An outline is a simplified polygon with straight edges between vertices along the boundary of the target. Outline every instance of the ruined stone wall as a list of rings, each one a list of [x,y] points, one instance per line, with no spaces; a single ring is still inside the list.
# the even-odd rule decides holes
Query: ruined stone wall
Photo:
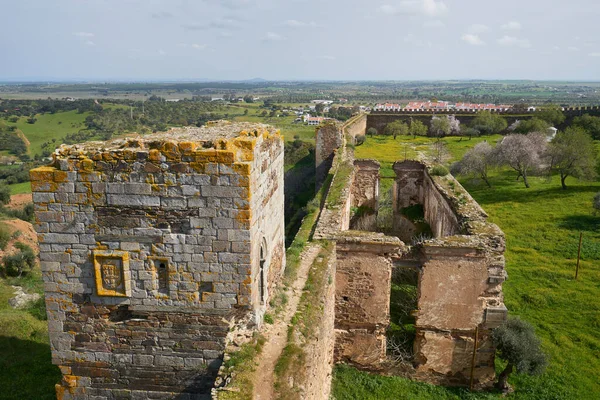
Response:
[[[350,363],[360,368],[379,369],[386,356],[386,330],[389,324],[390,288],[392,264],[388,255],[401,253],[403,246],[399,239],[386,237],[381,234],[370,234],[349,231],[339,235],[336,240],[337,255],[335,309],[335,320],[336,338],[334,356],[334,361]]]
[[[253,162],[266,147],[272,152],[273,170],[282,166],[283,147],[281,138],[260,127],[238,137],[241,127],[225,125],[193,133],[175,132],[152,136],[144,140],[132,139],[59,148],[51,165],[31,171],[32,187],[49,326],[52,361],[61,367],[63,382],[56,387],[59,398],[98,399],[115,399],[123,396],[197,398],[208,392],[221,361],[225,337],[235,319],[245,318],[261,307],[255,299],[256,277],[251,273],[259,269],[252,248],[253,233],[262,229],[276,244],[283,243],[283,231],[276,228],[283,223],[283,212],[273,210],[273,220],[269,220],[270,198],[282,200],[281,186],[267,195],[266,183],[254,183],[260,173]],[[230,132],[226,140],[204,140],[204,136],[223,131]],[[265,201],[265,210],[254,210],[254,199]],[[273,230],[263,227],[272,223]]]
[[[366,207],[370,208],[374,211],[376,211],[378,207],[379,191],[379,174],[380,166],[379,162],[372,160],[358,160],[354,161],[355,171],[352,187],[352,207]]]
[[[266,137],[257,145],[253,163],[253,177],[250,188],[251,200],[252,220],[250,232],[252,248],[253,270],[252,269],[253,283],[252,291],[257,325],[262,322],[265,308],[271,293],[273,293],[275,285],[279,282],[285,267],[285,237],[284,204],[284,158],[283,143],[278,136]],[[264,287],[260,288],[262,280]],[[263,259],[261,262],[261,250]]]
[[[327,123],[316,128],[315,145],[315,153],[316,173],[315,177],[316,185],[316,190],[317,192],[325,180],[330,169],[331,169],[336,150],[342,146],[343,142],[343,135],[341,126],[334,123]]]
[[[423,164],[415,161],[394,162],[393,168],[396,174],[396,179],[394,183],[393,192],[394,226],[396,231],[404,227],[400,210],[407,207],[417,204],[423,204],[425,219],[430,226],[435,237],[451,236],[459,232],[460,229],[457,217],[448,201],[440,192],[433,183]]]
[[[367,127],[367,114],[361,114],[354,117],[345,124],[345,133],[348,137],[352,139],[352,142],[354,145],[356,136],[361,135],[365,135]]]
[[[335,249],[334,247],[328,256],[326,276],[331,279],[324,280],[323,285],[325,286],[320,300],[321,308],[320,312],[319,324],[312,329],[312,334],[308,336],[307,342],[302,345],[306,358],[304,375],[305,377],[304,382],[299,382],[296,384],[302,388],[302,399],[328,400],[330,397],[335,337],[334,316],[335,318],[335,294],[336,286],[335,282],[336,270],[336,258]]]

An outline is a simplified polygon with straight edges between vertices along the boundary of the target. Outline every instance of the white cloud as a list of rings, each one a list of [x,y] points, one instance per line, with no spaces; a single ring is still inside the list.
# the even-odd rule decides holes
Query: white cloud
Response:
[[[208,46],[205,44],[197,44],[195,43],[190,46],[193,48],[199,50],[203,50],[207,48]]]
[[[445,23],[440,20],[432,20],[428,21],[425,21],[423,25],[426,28],[442,28],[446,26]]]
[[[320,56],[319,58],[325,60],[331,61],[336,60],[336,57],[335,56],[327,55],[322,55],[324,56]]]
[[[600,57],[600,52],[591,52],[593,53],[589,53],[588,56],[593,57]]]
[[[304,27],[315,27],[318,25],[313,21],[307,22],[291,19],[286,21],[282,24],[289,27],[299,28]]]
[[[158,53],[159,55],[163,56],[167,54],[164,50],[160,49],[159,48]]]
[[[471,45],[477,46],[481,45],[485,45],[485,43],[478,35],[474,34],[464,34],[461,38],[462,40]]]
[[[393,15],[425,15],[433,17],[447,14],[448,8],[443,1],[429,0],[403,0],[395,4],[397,5],[384,4],[377,9],[384,14]]]
[[[506,35],[501,38],[497,40],[497,43],[502,46],[509,47],[516,47],[527,48],[531,47],[531,42],[527,39],[522,39]]]
[[[445,14],[448,10],[446,4],[442,1],[428,0],[424,0],[423,3],[425,14],[432,16],[441,15]]]
[[[553,50],[557,50],[556,51],[560,50],[560,47],[558,46],[553,46]]]
[[[86,38],[93,37],[96,36],[92,33],[86,32],[75,32],[74,35],[81,38]]]
[[[88,46],[95,46],[95,43],[93,41],[89,40],[84,43]]]
[[[573,46],[569,46],[567,49],[570,51],[577,52],[581,50],[577,47]]]
[[[468,31],[473,34],[482,33],[486,32],[490,30],[489,26],[482,24],[474,24],[469,27]]]
[[[284,39],[286,38],[281,35],[274,32],[267,32],[267,33],[264,39],[266,41],[279,41],[286,40]]]
[[[520,23],[516,21],[511,21],[507,23],[502,25],[501,28],[505,30],[520,30],[522,27]]]

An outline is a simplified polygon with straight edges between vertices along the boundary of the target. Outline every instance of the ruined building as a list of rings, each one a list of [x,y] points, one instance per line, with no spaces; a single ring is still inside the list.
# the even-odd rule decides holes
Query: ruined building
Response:
[[[52,165],[30,171],[48,317],[52,362],[60,367],[64,378],[56,388],[59,399],[173,398],[184,399],[200,398],[209,392],[222,361],[225,340],[232,322],[246,319],[260,325],[270,293],[283,271],[285,263],[284,241],[283,142],[279,133],[264,125],[219,122],[203,128],[178,128],[144,137],[61,147],[54,153]]]
[[[315,233],[315,238],[336,241],[335,308],[334,324],[335,328],[334,362],[346,362],[364,370],[384,371],[386,363],[387,341],[386,332],[390,325],[390,296],[392,273],[406,269],[416,277],[417,302],[412,313],[416,335],[413,345],[414,378],[433,383],[447,385],[469,385],[472,373],[474,386],[482,388],[490,385],[495,377],[494,364],[495,349],[490,336],[491,331],[506,319],[507,310],[503,303],[502,283],[505,279],[504,264],[504,235],[497,226],[487,221],[487,215],[451,175],[434,176],[429,173],[427,165],[416,161],[397,162],[393,164],[394,177],[391,186],[392,223],[386,234],[375,232],[380,198],[380,164],[372,160],[353,160],[352,151],[340,146],[332,159],[333,188],[343,187],[341,193],[329,194]],[[334,151],[330,143],[350,141],[356,133],[364,133],[365,115],[336,130],[329,128],[316,138],[334,134],[316,147]],[[431,228],[430,237],[415,238],[416,224],[405,215],[416,207],[423,210],[423,221]],[[364,215],[356,221],[359,209]]]

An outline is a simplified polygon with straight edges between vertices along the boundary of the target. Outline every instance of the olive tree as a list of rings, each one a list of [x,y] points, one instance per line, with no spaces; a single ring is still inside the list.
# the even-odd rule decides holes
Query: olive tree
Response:
[[[504,322],[504,324],[493,330],[492,335],[493,340],[500,358],[508,363],[505,368],[499,375],[497,384],[497,388],[503,391],[509,391],[508,378],[515,368],[518,373],[524,373],[532,375],[543,373],[547,364],[547,357],[540,347],[540,341],[535,334],[534,328],[527,322],[515,317],[513,317]]]
[[[438,138],[449,135],[452,131],[452,127],[448,118],[436,116],[434,115],[431,120],[430,127],[430,135]]]
[[[507,129],[508,124],[505,118],[488,110],[484,110],[477,113],[477,115],[470,124],[472,128],[484,134],[494,134],[499,133]]]
[[[551,168],[560,174],[562,188],[567,189],[565,182],[567,177],[571,176],[582,179],[593,179],[596,175],[596,155],[594,142],[590,136],[581,129],[575,128],[568,128],[563,132],[559,132],[549,146],[549,153],[551,161]]]
[[[428,130],[424,123],[419,120],[412,120],[409,127],[409,134],[413,135],[413,137],[420,136],[426,136]]]
[[[385,129],[384,130],[384,134],[389,136],[390,134],[395,140],[398,135],[407,135],[408,133],[408,126],[404,122],[397,120],[386,125]]]
[[[466,175],[470,175],[481,179],[486,183],[488,187],[491,187],[488,175],[489,171],[494,164],[494,150],[490,144],[484,141],[477,144],[473,148],[466,152],[462,159],[453,165],[451,169],[453,174]]]
[[[526,188],[530,187],[528,179],[529,172],[541,169],[544,164],[547,146],[545,135],[540,133],[530,133],[526,135],[513,134],[508,135],[501,140],[494,150],[494,156],[497,163],[501,165],[506,165],[513,169],[517,172],[517,180],[522,176]]]
[[[377,129],[373,127],[372,127],[367,130],[366,134],[372,137],[373,137],[373,136],[378,134]]]

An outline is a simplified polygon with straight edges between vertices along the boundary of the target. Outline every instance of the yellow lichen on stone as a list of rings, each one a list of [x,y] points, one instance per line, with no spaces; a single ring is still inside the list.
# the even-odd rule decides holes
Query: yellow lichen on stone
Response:
[[[179,151],[185,154],[188,154],[193,152],[197,150],[198,144],[194,142],[190,142],[186,141],[187,142],[180,142],[179,145]]]
[[[237,162],[233,164],[233,168],[234,172],[243,176],[250,176],[251,170],[251,164],[247,163]]]
[[[151,161],[161,161],[161,153],[160,151],[156,149],[153,149],[149,151],[148,159]]]
[[[54,182],[59,183],[63,183],[68,181],[68,175],[66,171],[64,171],[56,170],[55,172],[54,170],[53,178]]]
[[[56,168],[48,166],[43,166],[30,170],[30,181],[43,181],[48,182],[53,181],[53,175],[56,170]]]

